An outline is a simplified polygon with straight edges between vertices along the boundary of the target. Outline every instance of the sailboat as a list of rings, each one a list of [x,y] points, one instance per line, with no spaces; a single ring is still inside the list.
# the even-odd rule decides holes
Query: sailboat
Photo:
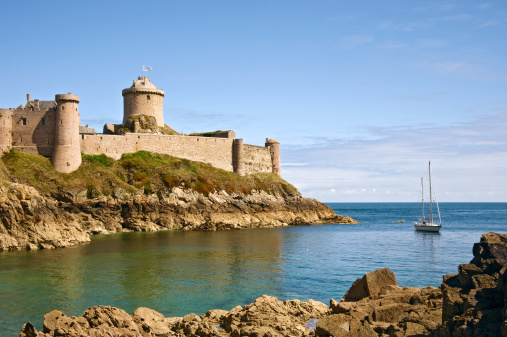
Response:
[[[420,231],[439,232],[442,226],[440,215],[440,212],[438,206],[438,201],[436,201],[436,204],[438,212],[439,222],[435,224],[433,217],[433,200],[432,195],[431,172],[431,162],[429,162],[429,177],[430,199],[430,218],[426,220],[424,213],[424,189],[423,178],[421,178],[422,203],[422,218],[419,219],[419,221],[415,221],[414,224],[415,230]]]

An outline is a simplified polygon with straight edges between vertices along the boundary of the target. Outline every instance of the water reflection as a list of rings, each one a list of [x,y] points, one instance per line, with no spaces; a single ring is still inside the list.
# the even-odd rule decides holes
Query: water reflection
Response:
[[[168,316],[179,316],[192,312],[202,315],[207,309],[217,308],[229,310],[237,305],[243,305],[264,294],[273,295],[282,300],[297,298],[301,300],[314,299],[327,303],[331,297],[339,299],[357,278],[372,270],[385,267],[392,268],[401,286],[438,286],[443,275],[455,272],[458,265],[471,260],[473,243],[478,241],[482,233],[490,231],[505,232],[506,204],[475,205],[474,210],[490,207],[478,217],[459,215],[464,207],[457,204],[446,204],[445,225],[440,234],[417,232],[407,223],[393,223],[393,219],[413,219],[419,215],[419,205],[401,204],[339,204],[343,209],[336,209],[337,213],[348,214],[362,222],[358,225],[328,225],[305,227],[291,227],[220,232],[181,232],[127,233],[105,236],[95,236],[91,243],[68,248],[44,251],[0,253],[0,336],[15,336],[24,322],[32,321],[40,330],[44,314],[56,308],[70,315],[81,315],[88,307],[101,304],[119,307],[131,313],[138,307],[150,307]]]

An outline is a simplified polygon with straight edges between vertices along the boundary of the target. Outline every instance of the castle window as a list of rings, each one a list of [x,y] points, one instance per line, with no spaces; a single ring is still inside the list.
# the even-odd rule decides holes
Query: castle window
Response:
[[[27,119],[26,118],[22,118],[22,125],[27,125]]]
[[[60,125],[64,124],[63,123],[63,120],[60,120]]]
[[[46,125],[46,120],[47,119],[43,118],[41,120],[41,125]]]
[[[147,95],[147,99],[149,102],[150,98],[150,95]]]
[[[64,106],[62,104],[62,109],[60,110],[64,110]]]
[[[50,139],[47,139],[47,144],[49,147],[50,143]]]

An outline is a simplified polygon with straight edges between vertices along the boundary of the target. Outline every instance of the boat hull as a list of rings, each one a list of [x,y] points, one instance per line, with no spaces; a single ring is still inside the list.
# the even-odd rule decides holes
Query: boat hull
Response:
[[[414,224],[414,226],[415,230],[419,231],[434,232],[439,232],[442,226],[440,225],[420,225]]]

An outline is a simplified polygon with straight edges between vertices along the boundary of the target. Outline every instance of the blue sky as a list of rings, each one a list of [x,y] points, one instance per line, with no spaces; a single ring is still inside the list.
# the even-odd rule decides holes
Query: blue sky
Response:
[[[123,106],[121,92],[141,74],[141,65],[150,65],[154,70],[147,73],[153,83],[165,91],[164,114],[165,123],[182,133],[231,129],[248,144],[263,145],[266,137],[278,139],[282,146],[282,175],[306,196],[326,201],[348,202],[419,201],[420,177],[427,176],[427,162],[431,160],[439,201],[507,201],[507,3],[503,1],[376,1],[188,0],[184,1],[169,0],[140,3],[136,1],[0,1],[0,107],[7,108],[24,104],[27,92],[40,100],[53,99],[55,94],[71,92],[81,97],[80,110],[82,122],[102,131],[103,123],[121,123]]]

